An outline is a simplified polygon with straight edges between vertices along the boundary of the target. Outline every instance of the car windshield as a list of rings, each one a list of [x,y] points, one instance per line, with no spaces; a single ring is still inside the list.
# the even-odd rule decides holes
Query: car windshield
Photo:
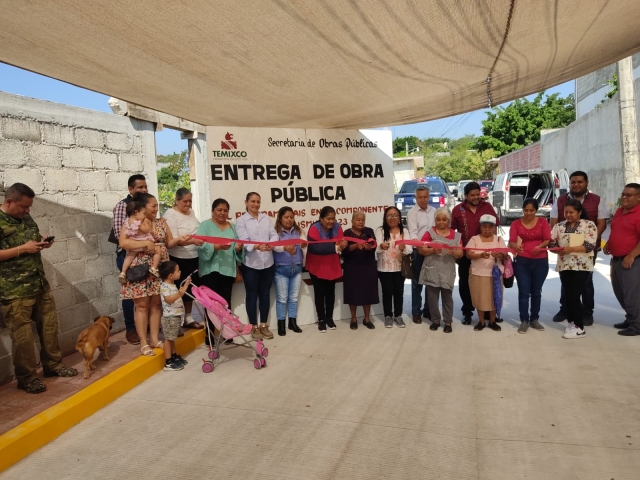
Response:
[[[479,182],[480,186],[484,187],[488,187],[492,185],[493,183],[493,181],[481,181]]]
[[[416,189],[419,185],[426,186],[429,190],[431,194],[438,193],[445,193],[444,186],[441,182],[434,181],[432,182],[404,182],[399,193],[404,194],[414,193]]]

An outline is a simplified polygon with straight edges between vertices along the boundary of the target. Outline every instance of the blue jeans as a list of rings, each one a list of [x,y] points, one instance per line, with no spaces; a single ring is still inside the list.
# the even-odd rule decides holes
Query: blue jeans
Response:
[[[526,322],[539,319],[539,315],[541,303],[541,290],[549,270],[548,258],[532,259],[518,256],[513,263],[515,275],[518,287],[519,310],[520,320]],[[529,300],[531,304],[530,313],[529,315]]]
[[[126,332],[136,332],[136,329],[134,319],[134,304],[133,300],[129,299],[122,300],[122,306],[125,326]],[[116,257],[116,265],[121,272],[126,254],[126,250],[119,250]]]
[[[270,307],[270,290],[274,279],[275,269],[275,264],[265,269],[254,269],[243,264],[241,267],[246,293],[246,309],[249,321],[253,325],[257,325],[258,316],[257,311],[259,305],[260,323],[267,324]]]
[[[297,319],[298,300],[301,282],[302,265],[280,265],[276,266],[275,274],[276,296],[276,312],[278,320],[293,319]]]
[[[423,285],[419,283],[420,273],[424,259],[424,256],[418,254],[415,248],[412,254],[412,273],[413,273],[411,282],[412,302],[412,315],[423,315],[428,318],[430,317],[429,305],[426,290]],[[422,296],[423,288],[425,291],[425,297],[423,302]]]

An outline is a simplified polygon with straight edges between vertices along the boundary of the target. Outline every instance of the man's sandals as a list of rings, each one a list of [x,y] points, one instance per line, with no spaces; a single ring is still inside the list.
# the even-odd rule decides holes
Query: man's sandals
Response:
[[[18,383],[18,388],[23,390],[28,393],[33,394],[44,393],[47,389],[46,385],[38,378],[33,379],[25,384]],[[61,377],[72,377],[77,375],[78,371],[73,368],[64,366],[59,370],[55,371],[45,372],[42,374],[46,377],[52,377],[56,376]]]

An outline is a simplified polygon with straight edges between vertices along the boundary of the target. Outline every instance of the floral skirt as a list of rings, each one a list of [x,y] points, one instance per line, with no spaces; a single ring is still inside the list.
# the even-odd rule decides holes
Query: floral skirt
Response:
[[[138,298],[151,297],[156,295],[160,295],[160,278],[150,273],[147,278],[139,282],[128,282],[121,287],[121,299],[134,299]],[[136,256],[131,265],[131,267],[144,264],[151,265],[152,255],[145,252],[139,252]],[[163,248],[162,262],[168,260],[168,255],[165,254],[166,249]]]

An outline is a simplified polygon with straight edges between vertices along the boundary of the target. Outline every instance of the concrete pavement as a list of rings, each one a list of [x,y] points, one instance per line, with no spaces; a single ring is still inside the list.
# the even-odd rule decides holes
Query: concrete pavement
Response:
[[[518,335],[517,286],[506,291],[503,330],[478,332],[459,323],[461,304],[456,290],[454,333],[430,332],[428,323],[413,325],[406,314],[407,329],[385,329],[377,317],[375,330],[349,330],[347,322],[339,322],[338,329],[321,335],[313,326],[303,327],[304,332],[269,341],[268,368],[258,371],[253,368],[249,350],[237,346],[225,350],[226,361],[209,374],[201,373],[201,360],[207,350],[200,348],[187,357],[190,363],[182,372],[161,372],[0,475],[0,479],[49,478],[119,478],[332,479],[411,478],[458,479],[637,479],[640,468],[640,381],[636,367],[640,362],[640,339],[619,337],[611,325],[624,317],[612,293],[606,263],[600,259],[595,276],[596,299],[595,326],[587,328],[587,339],[567,340],[560,338],[565,325],[550,321],[558,306],[560,279],[551,271],[544,288],[541,320],[547,330]],[[410,286],[405,285],[405,312],[410,311]]]

